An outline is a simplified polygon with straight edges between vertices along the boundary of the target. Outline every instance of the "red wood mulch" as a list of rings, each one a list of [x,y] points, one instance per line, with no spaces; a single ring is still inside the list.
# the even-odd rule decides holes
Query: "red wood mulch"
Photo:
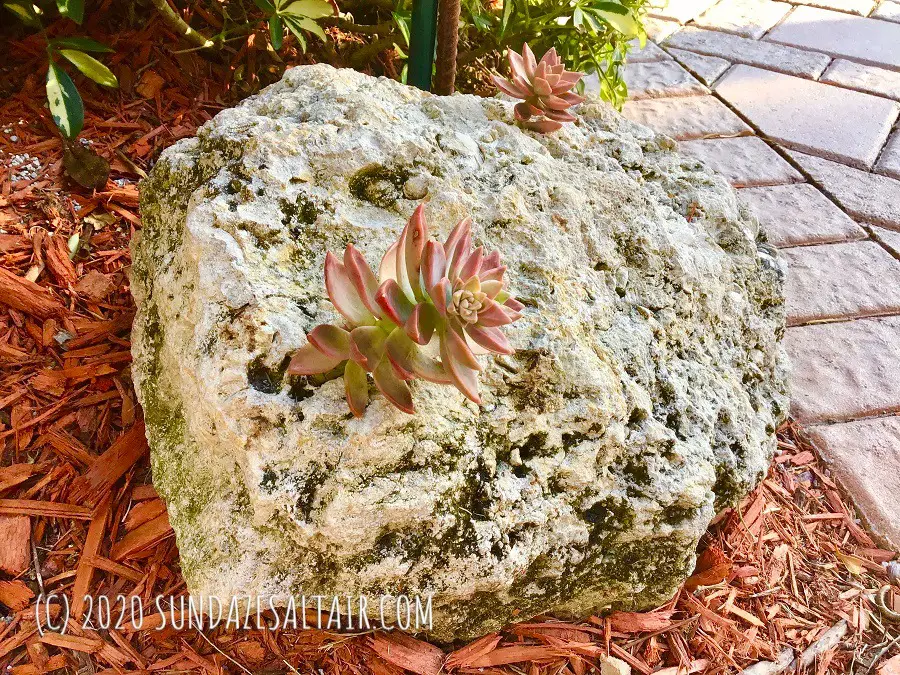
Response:
[[[786,425],[780,432],[780,452],[765,482],[736,510],[723,514],[704,539],[697,573],[671,602],[651,613],[614,615],[571,624],[541,617],[463,647],[449,655],[424,641],[389,633],[351,635],[312,630],[186,631],[154,630],[151,620],[140,630],[85,630],[72,624],[64,636],[36,631],[34,604],[39,592],[67,595],[74,617],[84,610],[82,595],[140,596],[149,608],[155,596],[185,594],[175,542],[163,506],[151,484],[141,413],[129,380],[129,329],[134,307],[128,289],[129,240],[140,227],[136,181],[162,148],[193,131],[234,98],[224,89],[230,73],[189,55],[170,53],[174,41],[153,19],[138,30],[117,33],[111,63],[123,85],[121,92],[101,91],[79,78],[88,109],[84,137],[111,162],[113,171],[105,190],[90,194],[61,176],[61,147],[43,103],[42,54],[38,41],[14,43],[3,66],[15,93],[0,105],[0,526],[0,668],[15,675],[49,672],[61,668],[81,673],[267,672],[386,673],[435,673],[440,669],[460,672],[580,675],[598,670],[598,659],[608,654],[627,661],[636,673],[735,672],[758,661],[777,658],[787,648],[801,652],[843,619],[850,625],[842,641],[809,661],[810,673],[873,672],[898,650],[900,591],[895,584],[877,598],[891,580],[883,563],[897,559],[896,552],[879,549],[855,520],[847,501],[810,448]],[[236,49],[231,69],[251,60],[257,48],[249,41]],[[39,170],[29,179],[11,164],[39,160]],[[67,243],[78,233],[78,255],[70,262]],[[900,668],[899,656],[882,669]]]

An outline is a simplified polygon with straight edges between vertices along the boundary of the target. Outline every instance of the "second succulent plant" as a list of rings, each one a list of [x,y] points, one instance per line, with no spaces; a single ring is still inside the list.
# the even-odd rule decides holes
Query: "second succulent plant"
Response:
[[[571,106],[583,102],[584,98],[571,91],[583,77],[582,73],[567,71],[555,48],[548,50],[539,62],[526,42],[520,55],[511,49],[507,52],[510,72],[510,79],[493,76],[494,82],[503,93],[521,100],[514,108],[515,119],[524,127],[542,133],[559,130],[564,122],[570,122],[577,119],[567,111]]]
[[[513,298],[505,287],[505,270],[497,251],[485,255],[482,247],[472,249],[471,218],[458,222],[444,243],[429,239],[423,204],[418,206],[395,244],[384,254],[377,277],[359,251],[351,244],[346,247],[342,261],[330,252],[326,254],[324,277],[328,296],[343,319],[343,325],[320,324],[307,334],[308,343],[294,354],[288,368],[288,374],[310,375],[328,372],[343,364],[346,399],[353,414],[361,417],[369,401],[368,372],[377,388],[393,405],[409,414],[415,410],[408,382],[416,378],[453,385],[474,403],[482,402],[478,393],[479,353],[511,354],[514,350],[500,328],[520,318],[523,305]]]

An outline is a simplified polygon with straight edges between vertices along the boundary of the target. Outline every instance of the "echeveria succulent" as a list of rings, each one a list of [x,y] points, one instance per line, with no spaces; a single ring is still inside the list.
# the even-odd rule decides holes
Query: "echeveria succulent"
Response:
[[[508,48],[510,80],[494,75],[494,81],[501,91],[514,98],[523,100],[514,107],[515,118],[525,127],[543,133],[558,130],[564,123],[576,120],[567,110],[571,106],[582,102],[584,98],[570,91],[582,77],[582,73],[566,71],[554,47],[548,50],[538,62],[526,42],[520,55]]]
[[[287,371],[294,375],[310,375],[327,372],[343,364],[346,397],[353,415],[362,416],[368,402],[367,373],[371,373],[377,387],[393,405],[407,413],[415,412],[408,381],[417,378],[453,385],[476,404],[481,402],[478,390],[478,353],[512,354],[513,349],[500,327],[520,318],[523,306],[505,290],[504,270],[498,251],[485,256],[481,246],[472,251],[471,218],[462,219],[454,228],[444,244],[429,239],[422,205],[418,206],[395,244],[383,255],[377,278],[361,254],[352,244],[346,247],[342,262],[329,251],[326,256],[324,276],[327,294],[344,321],[343,326],[319,325],[307,334],[308,343],[294,354]]]

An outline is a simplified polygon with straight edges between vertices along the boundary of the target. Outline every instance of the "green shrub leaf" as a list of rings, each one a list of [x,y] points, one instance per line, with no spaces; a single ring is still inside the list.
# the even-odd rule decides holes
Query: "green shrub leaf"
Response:
[[[55,39],[48,41],[50,45],[61,49],[67,48],[90,52],[113,53],[113,49],[101,43],[86,37],[64,37]]]
[[[267,0],[253,0],[257,7],[258,7],[269,15],[275,13],[275,7]]]
[[[637,36],[640,31],[639,25],[630,13],[623,15],[617,12],[612,12],[605,10],[590,8],[585,8],[585,12],[607,23],[620,33],[629,38]]]
[[[400,32],[404,39],[404,44],[408,47],[410,40],[410,22],[411,18],[409,14],[400,13],[395,11],[392,15],[396,24],[400,31]]]
[[[279,11],[280,14],[289,15],[294,17],[315,19],[332,16],[335,14],[333,5],[325,0],[296,0]]]
[[[297,19],[290,16],[285,17],[285,22],[289,29],[296,37],[300,45],[303,52],[305,53],[307,48],[307,42],[301,26],[299,24]]]
[[[3,2],[3,6],[9,11],[16,15],[22,22],[31,27],[40,27],[40,21],[31,3],[26,1],[20,1],[10,0],[12,1]]]
[[[62,15],[80,24],[82,23],[84,14],[84,4],[83,0],[56,0],[57,7]]]
[[[283,42],[283,24],[280,16],[276,15],[272,15],[269,19],[268,24],[269,25],[271,42],[273,47],[276,51],[281,49]]]
[[[99,84],[104,86],[113,88],[118,87],[118,82],[114,74],[110,71],[108,67],[96,59],[81,51],[68,49],[61,49],[59,53],[79,69],[83,74]]]
[[[69,139],[74,139],[80,132],[83,126],[84,118],[84,110],[81,98],[73,82],[66,72],[54,63],[50,63],[46,86],[49,105],[53,119],[63,136]]]
[[[597,2],[590,5],[589,9],[604,12],[610,12],[616,14],[625,15],[629,15],[629,9],[621,4],[613,2]]]
[[[514,0],[504,0],[503,4],[503,8],[501,24],[501,30],[500,34],[501,36],[505,33],[514,8]]]
[[[299,27],[312,33],[318,37],[323,41],[327,41],[327,36],[326,34],[320,25],[311,19],[305,18],[300,19],[293,19]]]

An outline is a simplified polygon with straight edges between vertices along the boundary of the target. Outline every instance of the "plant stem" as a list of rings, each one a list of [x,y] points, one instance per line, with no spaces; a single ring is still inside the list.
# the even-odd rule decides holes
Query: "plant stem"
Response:
[[[151,0],[151,2],[164,21],[170,28],[190,42],[196,47],[200,49],[208,49],[216,46],[216,42],[194,29],[183,20],[170,6],[166,0]]]
[[[403,39],[397,34],[392,33],[382,38],[381,38],[355,51],[350,58],[350,63],[352,67],[359,68],[364,66],[380,52],[393,46],[397,41]]]
[[[449,95],[453,93],[455,81],[458,42],[459,36],[460,0],[440,0],[438,19],[438,34],[436,68],[434,91],[440,95]]]

